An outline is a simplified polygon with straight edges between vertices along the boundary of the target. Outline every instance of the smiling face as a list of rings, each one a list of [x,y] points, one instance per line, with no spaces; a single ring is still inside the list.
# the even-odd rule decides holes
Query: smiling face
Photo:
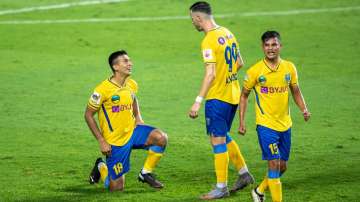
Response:
[[[113,69],[117,72],[123,75],[127,76],[131,75],[132,71],[132,67],[133,65],[131,60],[129,56],[125,54],[125,55],[118,56],[118,57],[115,61],[113,65]]]
[[[265,56],[268,60],[273,60],[279,57],[280,52],[281,48],[281,44],[280,41],[277,37],[273,37],[268,39],[263,42],[262,46]]]

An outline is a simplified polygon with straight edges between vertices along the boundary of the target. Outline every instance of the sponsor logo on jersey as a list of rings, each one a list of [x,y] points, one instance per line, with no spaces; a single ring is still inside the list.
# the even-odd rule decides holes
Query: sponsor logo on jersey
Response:
[[[224,43],[225,45],[225,38],[223,37],[219,37],[218,40],[219,44],[223,45]]]
[[[213,54],[211,49],[207,49],[203,50],[203,56],[205,60],[209,60],[213,59]]]
[[[112,106],[112,112],[115,113],[116,113],[127,110],[132,110],[132,104],[123,104],[125,105],[120,105]]]
[[[280,93],[286,93],[288,91],[288,87],[286,86],[283,86],[279,87],[261,87],[260,90],[261,93],[266,94],[271,93],[269,94]]]
[[[232,82],[237,80],[237,73],[233,73],[235,74],[232,74],[226,78],[226,84],[230,84]]]
[[[114,95],[111,97],[111,101],[115,104],[119,102],[120,100],[120,96],[118,95]]]
[[[258,82],[262,85],[264,85],[266,82],[266,77],[262,75],[258,78]]]
[[[118,106],[112,106],[112,112],[114,113],[115,112],[119,112],[120,111],[120,107]]]
[[[96,105],[100,104],[101,96],[99,93],[95,92],[94,91],[90,98],[90,101],[94,104],[98,104]]]
[[[291,75],[288,73],[286,74],[285,75],[285,82],[289,84],[291,79]]]

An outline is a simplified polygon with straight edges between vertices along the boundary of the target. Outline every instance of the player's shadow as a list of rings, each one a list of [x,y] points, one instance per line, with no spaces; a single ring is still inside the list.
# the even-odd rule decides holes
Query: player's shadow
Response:
[[[74,194],[87,196],[92,195],[106,194],[111,193],[109,190],[100,185],[94,185],[82,184],[84,185],[79,185],[69,186],[65,188],[60,190],[60,191]],[[156,190],[148,188],[148,189],[141,187],[126,187],[124,191],[120,192],[121,193],[128,194],[126,195],[132,194],[147,193],[156,192]]]

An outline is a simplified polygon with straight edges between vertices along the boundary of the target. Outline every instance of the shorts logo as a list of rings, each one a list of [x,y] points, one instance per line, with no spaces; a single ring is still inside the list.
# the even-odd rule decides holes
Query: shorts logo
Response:
[[[269,92],[268,88],[269,87],[261,87],[261,93],[268,94],[268,90]]]
[[[101,96],[99,93],[95,92],[91,95],[90,100],[93,104],[98,104],[96,105],[100,104]]]
[[[210,118],[206,118],[206,125],[209,126],[210,126],[210,121],[211,123]]]
[[[285,82],[289,84],[291,79],[291,76],[288,72],[285,76]]]
[[[116,104],[117,103],[120,101],[120,96],[118,95],[114,95],[111,97],[111,101]]]
[[[258,78],[258,82],[262,85],[264,85],[266,82],[266,77],[262,75]]]
[[[207,49],[203,50],[203,56],[205,60],[209,60],[213,59],[213,54],[211,49]]]
[[[225,43],[225,39],[223,37],[219,37],[218,40],[219,44],[223,45]]]
[[[118,106],[112,106],[112,111],[113,113],[118,112],[120,112],[120,107]]]

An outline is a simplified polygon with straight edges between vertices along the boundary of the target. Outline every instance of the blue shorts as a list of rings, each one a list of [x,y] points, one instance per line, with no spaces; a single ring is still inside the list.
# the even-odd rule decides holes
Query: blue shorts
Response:
[[[145,145],[146,142],[151,131],[155,129],[154,127],[145,125],[138,125],[134,130],[132,135],[130,139],[125,145],[121,146],[119,146],[111,145],[112,150],[111,155],[106,157],[106,163],[108,168],[108,172],[111,179],[114,180],[118,179],[120,177],[124,174],[128,172],[130,168],[130,158],[131,150],[134,149],[148,149]]]
[[[236,113],[238,106],[239,105],[235,105],[218,100],[214,99],[210,99],[212,100],[207,100],[205,104],[205,113],[206,125],[207,133],[208,135],[212,135],[216,137],[226,137],[231,128],[232,122]]]
[[[290,128],[286,131],[282,132],[276,131],[272,129],[259,125],[257,125],[257,130],[259,143],[262,151],[262,159],[265,160],[282,159],[280,160],[288,161],[290,152],[291,144],[291,128]]]

